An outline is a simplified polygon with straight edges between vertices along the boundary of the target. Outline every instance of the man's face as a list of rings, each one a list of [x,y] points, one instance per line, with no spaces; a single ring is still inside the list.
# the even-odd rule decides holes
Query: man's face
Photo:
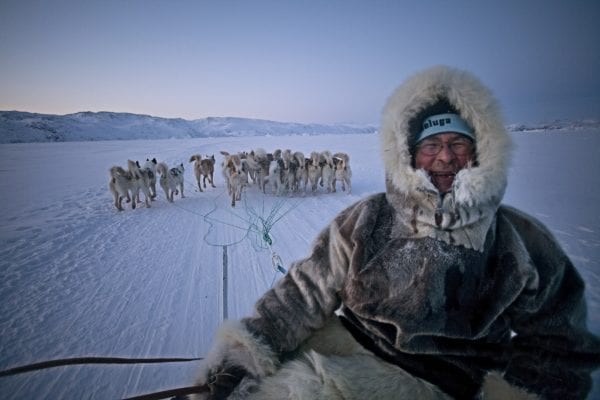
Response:
[[[430,176],[432,182],[441,194],[450,191],[456,173],[465,167],[474,157],[474,147],[472,141],[468,138],[462,135],[454,133],[441,133],[425,139],[418,144],[416,148],[415,159],[415,168],[427,171]]]

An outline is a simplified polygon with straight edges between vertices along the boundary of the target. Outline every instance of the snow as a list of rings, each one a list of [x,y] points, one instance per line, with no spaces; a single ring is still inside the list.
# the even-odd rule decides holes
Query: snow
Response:
[[[147,357],[192,357],[205,355],[223,315],[236,319],[250,314],[255,300],[283,275],[272,266],[272,250],[281,257],[285,267],[307,254],[316,235],[341,210],[365,196],[384,190],[383,170],[377,134],[352,134],[348,135],[220,137],[168,140],[120,140],[52,143],[0,144],[1,205],[0,226],[0,369],[56,358],[91,356]],[[595,174],[600,168],[597,150],[600,146],[600,127],[566,131],[562,129],[513,134],[516,146],[505,202],[532,214],[549,226],[587,282],[590,329],[600,335],[600,213],[600,192]],[[255,186],[248,187],[236,209],[230,207],[219,165],[215,174],[216,187],[198,193],[189,159],[192,154],[214,155],[220,164],[220,150],[235,152],[259,147],[271,151],[277,148],[299,150],[308,153],[313,150],[347,151],[353,171],[352,195],[342,192],[300,196],[262,195]],[[39,398],[48,399],[115,399],[192,384],[198,362],[151,365],[70,366],[0,378],[0,392],[5,399]],[[143,161],[150,156],[171,165],[182,162],[185,166],[185,198],[167,204],[161,189],[151,208],[115,210],[108,189],[108,169],[113,165],[125,166],[128,158]],[[227,302],[223,302],[223,265],[227,266]],[[262,221],[268,225],[272,248],[263,240]],[[596,373],[593,398],[600,396],[600,374]]]

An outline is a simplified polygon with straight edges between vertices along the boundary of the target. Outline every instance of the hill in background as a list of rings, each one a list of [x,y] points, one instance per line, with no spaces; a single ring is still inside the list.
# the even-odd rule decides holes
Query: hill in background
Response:
[[[137,114],[110,112],[82,112],[65,115],[40,114],[16,111],[0,111],[0,143],[63,142],[73,141],[178,139],[212,137],[269,136],[300,135],[351,134],[377,133],[378,127],[374,125],[326,124],[306,124],[231,117],[212,117],[195,120],[188,120],[177,118],[164,118]],[[508,130],[517,132],[526,131],[553,130],[567,129],[571,130],[600,125],[600,121],[596,120],[566,121],[561,120],[548,123],[532,124],[515,124],[507,126]]]
[[[57,142],[78,141],[154,139],[217,137],[305,135],[373,133],[377,131],[376,126],[335,124],[336,125],[288,123],[254,119],[227,117],[212,117],[190,121],[178,118],[164,118],[126,113],[104,112],[83,112],[61,116],[13,111],[0,111],[0,143]]]

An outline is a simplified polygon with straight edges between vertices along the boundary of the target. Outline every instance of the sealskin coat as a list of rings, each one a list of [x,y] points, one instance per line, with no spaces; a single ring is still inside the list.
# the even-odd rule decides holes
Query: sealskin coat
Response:
[[[600,364],[600,341],[586,329],[586,310],[583,280],[551,234],[540,222],[520,211],[500,204],[505,190],[511,144],[496,103],[488,89],[469,73],[440,65],[412,76],[391,95],[384,110],[380,136],[386,173],[386,193],[370,196],[344,210],[320,233],[309,256],[293,264],[286,276],[257,302],[253,317],[225,325],[210,358],[243,366],[256,382],[277,372],[284,360],[296,357],[303,344],[319,333],[336,313],[342,315],[344,326],[361,345],[380,359],[430,383],[454,398],[501,398],[513,389],[524,398],[584,399],[591,387],[590,372]],[[440,112],[458,112],[474,129],[476,140],[476,160],[457,174],[451,192],[442,197],[423,170],[415,170],[412,157],[415,137],[425,116]]]

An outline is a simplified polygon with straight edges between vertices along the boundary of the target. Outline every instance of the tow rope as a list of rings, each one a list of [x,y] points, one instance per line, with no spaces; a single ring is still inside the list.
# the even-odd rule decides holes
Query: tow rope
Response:
[[[109,357],[80,357],[76,358],[69,358],[45,361],[12,368],[6,370],[0,371],[0,377],[15,375],[32,371],[70,365],[97,364],[133,364],[156,363],[186,362],[202,360],[202,358],[131,358]]]
[[[201,360],[204,358],[180,358],[176,357],[170,358],[133,358],[111,357],[77,357],[70,358],[51,360],[15,367],[0,371],[0,377],[6,377],[34,371],[64,366],[74,365],[97,364],[136,364],[159,363],[188,362]],[[150,393],[124,399],[125,400],[156,400],[169,398],[178,399],[184,399],[186,395],[205,392],[210,390],[208,385],[184,387],[158,392]]]
[[[196,386],[177,388],[159,392],[150,393],[133,397],[126,398],[122,400],[158,400],[170,398],[173,400],[185,399],[187,397],[181,397],[191,394],[196,394],[210,391],[209,385],[202,385],[200,386]]]

